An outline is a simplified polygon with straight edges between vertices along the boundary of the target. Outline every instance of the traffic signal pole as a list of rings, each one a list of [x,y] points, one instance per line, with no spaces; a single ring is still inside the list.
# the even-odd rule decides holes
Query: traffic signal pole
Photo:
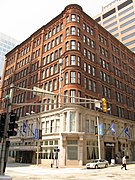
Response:
[[[8,139],[8,125],[10,121],[10,117],[9,113],[11,112],[11,108],[13,97],[13,89],[14,85],[12,83],[10,86],[10,94],[9,94],[7,107],[6,118],[5,126],[4,130],[4,134],[2,142],[1,154],[0,167],[0,175],[3,175],[5,173],[6,165],[8,158],[8,154],[10,141]]]

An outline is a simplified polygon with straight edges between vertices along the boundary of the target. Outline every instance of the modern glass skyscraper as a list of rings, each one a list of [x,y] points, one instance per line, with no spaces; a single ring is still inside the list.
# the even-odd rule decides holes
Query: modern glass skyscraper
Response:
[[[94,17],[95,20],[106,29],[119,40],[132,51],[135,52],[135,0],[114,0],[109,4],[103,7],[102,8],[102,12]]]
[[[5,34],[0,32],[0,78],[2,75],[4,65],[5,55],[5,54],[15,47],[19,42],[19,41]]]

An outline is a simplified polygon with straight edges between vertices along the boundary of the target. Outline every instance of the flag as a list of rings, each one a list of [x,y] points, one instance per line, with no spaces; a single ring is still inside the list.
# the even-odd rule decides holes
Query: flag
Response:
[[[117,133],[115,131],[114,122],[110,127],[110,129],[112,133]]]
[[[127,126],[125,129],[125,134],[129,137],[130,137],[129,132],[129,130]]]
[[[26,133],[26,129],[27,127],[26,122],[23,122],[23,132]]]

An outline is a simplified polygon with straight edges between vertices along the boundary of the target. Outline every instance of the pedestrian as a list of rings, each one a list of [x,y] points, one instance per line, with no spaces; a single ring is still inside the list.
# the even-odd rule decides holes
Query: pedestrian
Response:
[[[121,168],[122,170],[124,166],[126,171],[127,170],[126,166],[127,162],[127,157],[125,155],[122,159],[122,166]]]

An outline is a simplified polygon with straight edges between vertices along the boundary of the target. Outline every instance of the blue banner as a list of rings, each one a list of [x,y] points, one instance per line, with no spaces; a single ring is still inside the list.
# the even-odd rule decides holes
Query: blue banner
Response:
[[[34,139],[37,140],[38,140],[38,129],[36,128],[35,130]]]
[[[102,124],[99,124],[98,129],[98,131],[99,135],[103,135],[102,128]]]

